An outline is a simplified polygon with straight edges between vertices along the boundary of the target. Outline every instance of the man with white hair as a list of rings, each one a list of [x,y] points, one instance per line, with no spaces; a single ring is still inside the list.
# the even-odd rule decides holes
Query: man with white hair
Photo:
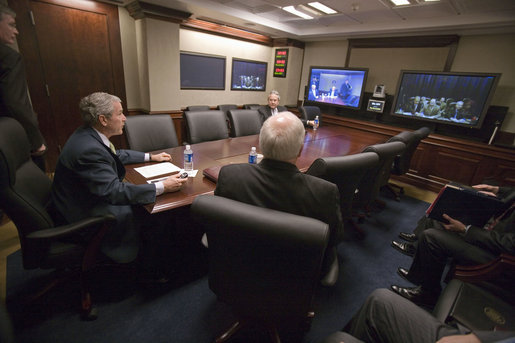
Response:
[[[303,148],[305,132],[304,126],[299,118],[289,112],[282,112],[271,117],[265,121],[261,129],[259,139],[259,146],[264,158],[259,164],[230,164],[221,168],[215,191],[215,195],[262,207],[314,218],[329,224],[330,230],[330,238],[322,270],[322,285],[332,286],[337,280],[338,272],[338,263],[336,255],[336,246],[343,227],[340,209],[339,192],[337,186],[325,180],[305,174],[299,171],[295,164]]]

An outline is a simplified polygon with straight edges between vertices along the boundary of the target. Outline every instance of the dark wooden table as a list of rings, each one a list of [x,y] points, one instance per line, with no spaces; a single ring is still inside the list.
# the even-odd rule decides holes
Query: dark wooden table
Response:
[[[196,196],[204,194],[212,194],[216,184],[203,176],[202,171],[206,168],[234,163],[246,163],[248,159],[248,154],[252,146],[256,147],[259,153],[258,135],[253,135],[200,143],[191,145],[194,153],[194,169],[198,170],[196,177],[190,177],[179,192],[169,193],[158,196],[155,203],[144,205],[149,214],[173,209],[191,204]],[[340,156],[358,153],[363,150],[366,146],[377,143],[377,136],[364,131],[338,126],[322,126],[317,130],[307,129],[303,151],[299,157],[296,164],[300,171],[306,171],[314,160],[320,157]],[[126,165],[126,180],[135,184],[144,184],[147,180],[134,169],[151,163]],[[172,163],[182,168],[184,146],[164,150],[172,156]]]

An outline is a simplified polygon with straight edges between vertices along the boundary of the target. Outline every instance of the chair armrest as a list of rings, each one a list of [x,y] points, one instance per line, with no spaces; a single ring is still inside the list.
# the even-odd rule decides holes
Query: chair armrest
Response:
[[[513,255],[503,253],[493,260],[483,264],[471,266],[466,266],[456,265],[454,272],[454,277],[463,281],[470,282],[484,281],[494,279],[504,273],[508,272],[511,274],[515,274],[515,256]]]
[[[35,231],[27,235],[26,238],[36,240],[51,239],[69,236],[70,235],[79,232],[84,229],[99,224],[105,224],[109,225],[115,222],[115,218],[114,215],[109,214],[102,216],[85,218],[85,219],[78,221],[74,223],[63,225],[57,227]]]

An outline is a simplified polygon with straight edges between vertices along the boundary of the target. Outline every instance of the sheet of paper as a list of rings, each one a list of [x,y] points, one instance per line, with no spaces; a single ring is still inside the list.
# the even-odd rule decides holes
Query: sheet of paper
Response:
[[[145,178],[149,178],[178,171],[182,169],[169,162],[161,162],[163,163],[159,163],[146,166],[137,168],[134,169]]]
[[[186,172],[188,173],[188,177],[195,177],[197,174],[198,170],[184,171],[186,170],[182,169],[180,170],[181,174],[182,172]]]

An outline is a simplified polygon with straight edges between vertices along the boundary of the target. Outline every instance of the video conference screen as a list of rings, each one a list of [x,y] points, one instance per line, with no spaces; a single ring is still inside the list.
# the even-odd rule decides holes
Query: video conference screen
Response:
[[[418,71],[401,71],[395,99],[392,108],[392,115],[443,123],[447,124],[479,128],[483,121],[501,74],[473,73],[422,72]]]
[[[307,100],[311,102],[345,107],[355,109],[360,109],[368,72],[368,69],[329,67],[311,67],[308,87]]]

